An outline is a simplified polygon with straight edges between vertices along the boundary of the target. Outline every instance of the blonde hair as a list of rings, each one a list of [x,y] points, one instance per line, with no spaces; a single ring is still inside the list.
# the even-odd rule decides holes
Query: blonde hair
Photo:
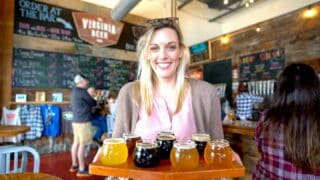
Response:
[[[133,96],[135,102],[139,105],[146,109],[147,114],[150,116],[152,111],[153,105],[154,93],[156,85],[156,76],[152,69],[150,62],[148,58],[148,49],[153,34],[158,30],[165,28],[170,28],[174,30],[177,34],[179,42],[179,47],[182,51],[179,64],[177,68],[176,82],[176,86],[174,92],[176,98],[175,101],[176,108],[174,114],[178,113],[181,109],[184,100],[187,94],[187,90],[189,85],[186,80],[185,75],[186,75],[186,71],[190,62],[190,54],[188,49],[183,42],[183,37],[178,25],[170,23],[171,24],[162,24],[155,27],[150,28],[139,40],[137,46],[137,54],[139,62],[138,69],[138,81],[135,85]]]

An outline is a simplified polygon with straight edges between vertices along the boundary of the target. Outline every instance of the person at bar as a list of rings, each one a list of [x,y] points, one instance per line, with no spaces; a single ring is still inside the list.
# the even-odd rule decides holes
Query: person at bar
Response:
[[[92,144],[91,120],[91,113],[92,107],[96,106],[96,102],[91,95],[93,91],[89,89],[87,90],[89,82],[87,78],[83,75],[79,74],[74,77],[74,81],[76,85],[72,90],[71,97],[71,106],[73,114],[72,126],[73,130],[74,137],[73,142],[71,149],[72,164],[69,170],[71,172],[77,172],[77,176],[80,177],[85,176],[89,176],[88,171],[85,166],[85,149],[86,145]]]
[[[257,103],[262,103],[264,99],[262,96],[254,95],[256,94],[249,93],[247,84],[243,82],[242,81],[239,85],[238,90],[238,94],[236,97],[236,115],[237,119],[244,120],[248,120],[252,119],[252,111],[254,103],[259,102]]]
[[[205,132],[210,134],[211,138],[218,139],[224,137],[222,128],[220,100],[216,90],[213,85],[203,81],[186,78],[186,71],[190,61],[190,57],[189,50],[183,42],[183,37],[177,23],[171,19],[167,19],[167,22],[159,21],[155,24],[139,39],[137,47],[137,53],[139,61],[138,72],[138,80],[124,85],[119,92],[115,124],[112,137],[121,137],[123,133],[133,132],[138,135],[143,139],[156,139],[157,134],[162,131],[172,131],[175,135],[177,139],[191,139],[192,133]],[[241,163],[239,156],[234,153],[236,160]]]
[[[303,64],[291,64],[284,69],[279,79],[279,84],[275,92],[272,105],[261,117],[258,123],[255,137],[258,145],[258,149],[261,155],[261,159],[257,163],[256,168],[253,174],[253,179],[320,179],[320,91],[320,83],[316,73],[310,66]]]

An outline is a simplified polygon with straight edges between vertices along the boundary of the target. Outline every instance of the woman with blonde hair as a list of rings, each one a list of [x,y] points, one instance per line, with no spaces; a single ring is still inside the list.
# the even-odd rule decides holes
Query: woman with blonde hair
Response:
[[[123,133],[134,133],[138,135],[143,139],[151,139],[155,140],[158,133],[164,131],[170,131],[174,133],[177,140],[182,140],[191,139],[192,133],[209,133],[212,139],[224,138],[222,126],[220,100],[216,90],[212,85],[206,82],[187,78],[186,73],[190,60],[189,50],[183,42],[183,37],[177,24],[173,21],[168,21],[165,23],[160,23],[150,28],[140,39],[137,46],[137,54],[139,59],[138,76],[138,80],[133,82],[128,83],[121,88],[118,96],[116,118],[112,137],[122,137]],[[242,163],[238,155],[234,153],[234,160],[241,164]],[[94,160],[95,162],[99,157],[99,151]]]
[[[178,139],[191,139],[192,134],[198,132],[205,132],[210,134],[212,138],[223,138],[223,133],[221,119],[221,109],[219,97],[215,88],[207,82],[186,78],[186,73],[190,60],[189,50],[183,42],[183,37],[177,24],[173,21],[169,21],[165,23],[160,23],[150,28],[140,39],[137,46],[137,54],[139,59],[138,76],[138,80],[127,84],[120,90],[118,101],[118,106],[113,134],[113,137],[121,137],[124,132],[133,132],[147,139],[155,139],[157,134],[162,131],[173,131]]]

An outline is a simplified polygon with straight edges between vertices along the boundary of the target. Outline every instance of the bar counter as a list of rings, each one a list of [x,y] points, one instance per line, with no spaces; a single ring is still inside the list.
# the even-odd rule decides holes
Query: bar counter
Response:
[[[227,133],[234,134],[238,134],[247,136],[252,137],[254,137],[255,131],[257,124],[258,123],[254,121],[250,121],[244,120],[242,121],[236,120],[231,123],[223,124],[223,129],[225,134]]]

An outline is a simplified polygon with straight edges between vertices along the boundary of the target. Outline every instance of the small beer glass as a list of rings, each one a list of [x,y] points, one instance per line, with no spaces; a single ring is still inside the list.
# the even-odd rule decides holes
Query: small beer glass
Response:
[[[175,142],[174,143],[172,150],[170,154],[170,159],[172,167],[178,170],[188,170],[193,169],[198,167],[199,161],[199,155],[196,148],[196,144],[193,141],[189,140],[185,140],[181,141],[177,141]]]
[[[232,159],[233,155],[232,150],[228,141],[224,139],[216,139],[218,140],[213,140],[207,143],[207,145],[204,152],[204,159],[206,164],[212,168],[216,169],[231,168],[232,166]]]
[[[206,146],[208,141],[210,141],[210,135],[206,133],[194,133],[196,134],[192,134],[192,141],[196,142],[195,143],[200,156],[203,156],[204,150]]]
[[[125,141],[128,149],[128,153],[131,158],[131,156],[135,147],[137,141],[142,139],[141,138],[140,136],[133,133],[125,133],[123,134],[123,138]]]
[[[138,140],[136,143],[136,145],[133,153],[133,157],[135,165],[139,167],[152,167],[156,166],[160,164],[160,159],[158,147],[156,142],[151,140]]]
[[[173,146],[173,144],[175,140],[176,139],[174,135],[170,133],[159,133],[157,136],[156,140],[159,148],[160,158],[163,159],[170,159],[170,153]]]
[[[101,150],[100,159],[101,163],[105,165],[111,165],[109,166],[122,164],[126,162],[128,157],[128,150],[125,142],[124,139],[120,138],[111,138],[109,139],[105,139]]]

